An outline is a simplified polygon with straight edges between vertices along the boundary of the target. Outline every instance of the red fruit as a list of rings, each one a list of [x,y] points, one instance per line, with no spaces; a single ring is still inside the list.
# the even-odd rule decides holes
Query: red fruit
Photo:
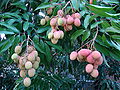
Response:
[[[100,58],[95,60],[95,63],[96,65],[100,65],[104,62],[103,61],[102,55]]]
[[[92,4],[93,0],[89,0],[89,3]]]
[[[99,59],[101,56],[100,52],[96,51],[94,51],[91,53],[93,58],[95,59]]]
[[[74,25],[78,27],[82,24],[81,23],[79,19],[77,17],[74,21]]]
[[[53,26],[55,26],[57,22],[57,18],[52,18],[50,21],[50,25]]]
[[[79,13],[75,13],[74,16],[76,18],[80,19],[80,17],[81,17]]]
[[[76,59],[78,54],[76,54],[78,53],[74,51],[72,52],[71,52],[70,56],[70,60],[75,60]]]
[[[79,50],[78,54],[78,58],[81,60],[85,59],[84,58],[81,54]]]
[[[92,51],[88,49],[81,49],[79,52],[82,56],[87,57]]]
[[[85,70],[87,73],[91,73],[93,70],[93,65],[91,64],[87,64],[85,68]]]
[[[99,73],[97,69],[93,69],[93,70],[90,75],[95,78],[98,77]]]
[[[89,63],[94,63],[95,61],[91,54],[88,56],[87,57],[86,61]]]
[[[67,24],[73,24],[74,20],[73,17],[69,16],[67,19]]]
[[[64,14],[63,10],[58,10],[57,15],[62,17]]]

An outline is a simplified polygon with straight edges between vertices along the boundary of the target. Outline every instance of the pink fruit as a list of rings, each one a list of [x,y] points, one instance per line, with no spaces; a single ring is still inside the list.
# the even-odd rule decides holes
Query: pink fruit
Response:
[[[63,17],[62,19],[64,23],[63,22],[63,26],[66,25],[66,18]]]
[[[82,24],[81,23],[79,19],[77,17],[74,21],[74,25],[78,27]]]
[[[93,58],[95,59],[99,59],[101,56],[100,52],[96,51],[94,51],[91,53]]]
[[[64,14],[63,10],[58,10],[57,15],[62,17]]]
[[[87,64],[85,68],[85,70],[87,73],[91,73],[93,70],[93,65],[91,64]]]
[[[88,56],[87,57],[86,61],[89,63],[94,63],[95,61],[91,54]]]
[[[85,58],[80,54],[80,50],[78,53],[78,57],[81,61],[82,60]]]
[[[88,49],[81,49],[79,52],[82,56],[87,57],[92,51]]]
[[[57,32],[54,32],[54,37],[55,39],[59,39],[61,37],[61,33],[59,31],[55,31]]]
[[[96,65],[100,65],[104,62],[103,61],[102,55],[100,58],[95,60],[95,63]]]
[[[80,17],[81,17],[79,13],[75,13],[74,16],[76,18],[80,19]]]
[[[75,60],[76,59],[78,54],[76,54],[78,53],[74,51],[72,52],[71,52],[70,56],[70,60]]]
[[[55,26],[57,22],[57,18],[52,18],[50,21],[50,25],[53,26]]]
[[[74,18],[75,18],[75,14],[70,15]]]
[[[95,78],[98,77],[99,73],[97,69],[93,69],[93,70],[90,75]]]
[[[73,24],[74,20],[73,17],[69,16],[67,19],[67,24]]]

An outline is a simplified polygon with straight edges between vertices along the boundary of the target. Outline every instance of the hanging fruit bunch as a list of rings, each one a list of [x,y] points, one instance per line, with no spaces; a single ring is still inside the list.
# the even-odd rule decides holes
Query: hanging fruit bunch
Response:
[[[21,76],[24,80],[23,79],[23,84],[27,87],[29,87],[31,85],[31,81],[30,77],[33,77],[35,75],[36,71],[36,70],[39,66],[40,60],[40,56],[39,58],[38,53],[33,45],[27,45],[27,47],[25,51],[22,50],[22,45],[17,45],[19,46],[16,46],[14,51],[16,52],[11,56],[12,60],[14,60],[15,64],[16,62],[20,70],[20,78]]]

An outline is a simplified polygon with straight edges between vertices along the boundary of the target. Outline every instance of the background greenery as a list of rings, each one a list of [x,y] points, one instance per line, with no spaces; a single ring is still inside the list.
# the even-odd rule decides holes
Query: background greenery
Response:
[[[7,39],[1,41],[0,44],[0,89],[9,89],[20,90],[24,89],[33,90],[51,90],[49,89],[58,90],[74,90],[79,88],[79,90],[88,88],[91,90],[120,90],[120,82],[118,81],[120,78],[120,12],[120,6],[118,0],[93,0],[93,4],[89,4],[89,1],[85,0],[70,0],[71,4],[68,5],[65,9],[65,14],[73,14],[71,6],[73,7],[75,12],[79,12],[82,16],[81,20],[82,26],[78,27],[73,26],[73,30],[69,32],[65,32],[65,37],[61,40],[55,45],[50,42],[47,37],[47,33],[51,30],[49,22],[44,26],[40,26],[40,19],[44,17],[39,15],[39,12],[43,12],[47,16],[46,10],[50,7],[54,7],[51,15],[48,15],[51,17],[56,15],[58,10],[63,8],[69,0],[0,0],[0,34],[5,33]],[[32,83],[30,87],[26,88],[24,87],[22,78],[19,77],[19,70],[16,66],[11,59],[11,55],[13,54],[15,46],[22,42],[26,39],[29,34],[30,38],[34,41],[35,47],[39,52],[39,56],[41,57],[41,61],[40,66],[36,74],[32,79]],[[100,73],[99,77],[93,78],[84,71],[85,65],[88,63],[81,63],[77,61],[70,61],[69,56],[70,52],[77,49],[89,41],[93,39],[96,33],[96,29],[98,26],[99,32],[95,41],[95,48],[102,53],[102,55],[104,58],[104,62],[98,69]],[[26,43],[22,46],[25,47]],[[86,49],[86,46],[82,47]]]

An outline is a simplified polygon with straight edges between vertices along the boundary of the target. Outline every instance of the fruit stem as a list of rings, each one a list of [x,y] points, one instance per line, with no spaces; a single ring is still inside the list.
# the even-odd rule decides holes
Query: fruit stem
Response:
[[[64,10],[70,2],[69,0],[64,7],[61,9]]]

